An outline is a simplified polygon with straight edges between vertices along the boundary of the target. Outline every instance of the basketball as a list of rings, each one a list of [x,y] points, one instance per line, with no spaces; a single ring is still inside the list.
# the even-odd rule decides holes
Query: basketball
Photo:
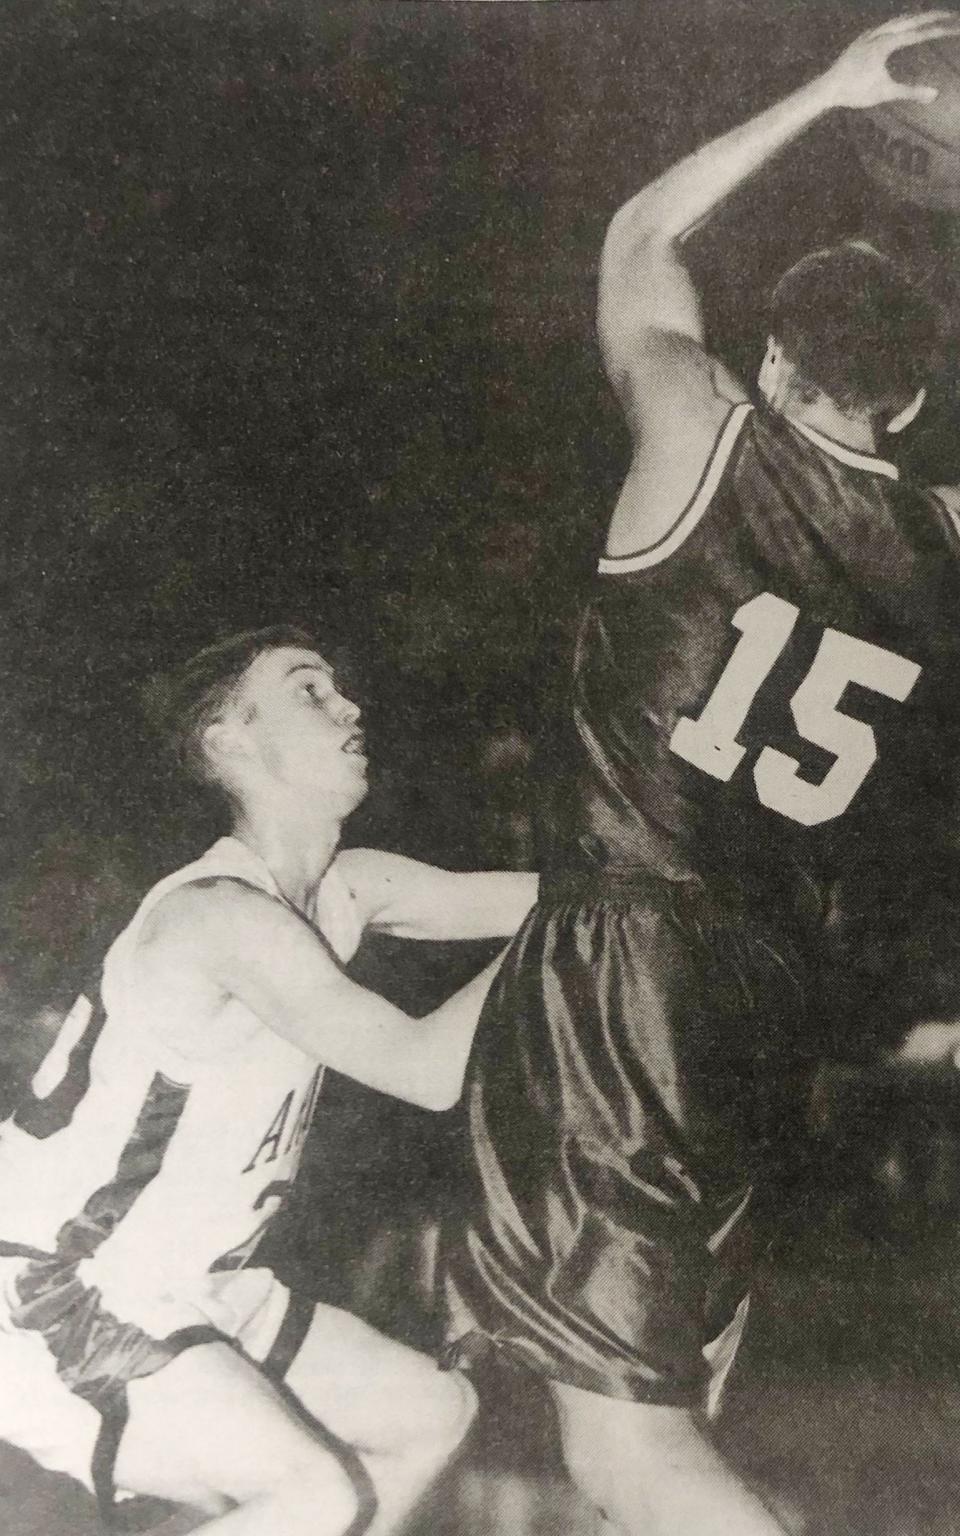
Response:
[[[936,86],[939,93],[933,102],[893,101],[867,111],[849,113],[849,126],[861,160],[872,179],[895,197],[926,208],[960,213],[960,39],[953,36],[895,53],[890,62],[890,74],[903,84]]]

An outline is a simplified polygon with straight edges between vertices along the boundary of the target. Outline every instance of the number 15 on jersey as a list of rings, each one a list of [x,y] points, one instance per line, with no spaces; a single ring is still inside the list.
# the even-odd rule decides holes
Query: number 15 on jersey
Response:
[[[791,711],[800,736],[833,755],[834,761],[818,785],[801,778],[797,760],[770,746],[763,747],[752,770],[759,801],[765,806],[805,826],[815,826],[840,816],[850,805],[878,756],[873,728],[837,709],[847,685],[854,683],[902,703],[908,697],[921,672],[921,666],[893,652],[829,628],[824,633],[812,665],[790,701]],[[764,592],[739,608],[731,621],[742,635],[698,718],[680,718],[672,734],[669,747],[678,756],[724,783],[730,780],[747,752],[737,738],[761,687],[788,644],[800,614],[796,606],[772,594]]]

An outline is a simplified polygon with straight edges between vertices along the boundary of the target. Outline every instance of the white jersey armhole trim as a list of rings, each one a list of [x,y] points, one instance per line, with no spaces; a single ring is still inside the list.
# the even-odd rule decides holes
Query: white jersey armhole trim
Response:
[[[960,511],[949,501],[939,494],[939,488],[929,487],[924,493],[933,510],[939,511],[945,522],[948,532],[956,542],[960,542]]]
[[[718,487],[744,424],[753,408],[749,400],[732,407],[719,433],[692,498],[673,525],[651,545],[624,556],[603,556],[598,563],[599,574],[618,575],[649,568],[664,561],[684,543],[705,513]]]
[[[100,987],[103,1004],[108,1014],[118,1011],[132,985],[131,963],[141,930],[155,907],[171,892],[186,885],[222,878],[237,880],[278,899],[282,899],[272,876],[260,859],[236,839],[228,835],[218,839],[198,858],[165,876],[147,891],[131,919],[107,951],[102,970]]]
[[[960,511],[939,496],[935,490],[930,490],[928,494],[945,516],[949,526],[956,540],[960,543]]]
[[[806,424],[788,416],[784,418],[793,429],[833,458],[849,466],[884,476],[896,482],[901,478],[897,466],[876,456],[862,453],[852,449]]]

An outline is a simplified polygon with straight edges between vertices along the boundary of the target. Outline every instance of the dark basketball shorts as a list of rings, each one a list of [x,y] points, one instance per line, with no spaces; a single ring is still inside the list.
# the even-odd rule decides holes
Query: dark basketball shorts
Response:
[[[76,1264],[0,1242],[0,1438],[29,1453],[42,1467],[70,1474],[97,1494],[107,1524],[120,1529],[138,1528],[139,1520],[157,1501],[116,1499],[113,1465],[127,1418],[127,1384],[158,1371],[188,1348],[220,1341],[240,1350],[277,1381],[282,1379],[304,1340],[313,1314],[313,1303],[292,1295],[266,1268],[254,1268],[208,1275],[175,1301],[183,1325],[158,1338],[136,1324],[121,1319],[104,1307],[98,1290],[84,1285]]]
[[[782,1087],[803,1042],[803,967],[789,940],[743,903],[719,903],[699,885],[633,879],[592,888],[546,885],[540,902],[513,944],[489,994],[468,1072],[469,1153],[465,1193],[441,1233],[440,1271],[447,1313],[447,1364],[465,1366],[490,1348],[556,1382],[635,1402],[702,1406],[720,1354],[742,1326],[751,1273],[751,1188]]]

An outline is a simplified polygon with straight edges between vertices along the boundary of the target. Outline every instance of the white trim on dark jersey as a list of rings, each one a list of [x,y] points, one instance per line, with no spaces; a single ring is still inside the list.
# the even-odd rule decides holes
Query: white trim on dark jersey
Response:
[[[823,451],[846,465],[869,472],[882,475],[896,481],[900,478],[897,466],[876,456],[861,453],[821,433],[807,424],[789,417],[784,417],[791,428],[806,438]]]
[[[597,569],[603,575],[618,575],[649,568],[668,558],[683,544],[704,515],[719,485],[742,428],[753,408],[750,402],[743,402],[731,408],[703,470],[699,484],[692,498],[673,525],[651,545],[624,556],[602,556]]]
[[[960,514],[955,508],[947,506],[938,498],[937,498],[946,513],[953,531],[958,540],[960,540]]]

